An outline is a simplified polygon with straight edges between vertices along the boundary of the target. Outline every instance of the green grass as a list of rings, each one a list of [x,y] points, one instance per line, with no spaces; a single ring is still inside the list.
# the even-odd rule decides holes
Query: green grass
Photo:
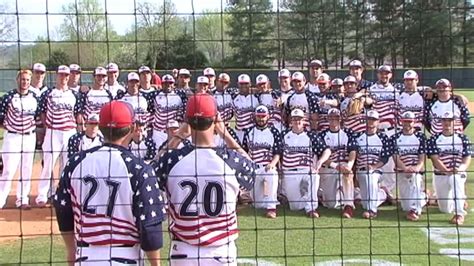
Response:
[[[455,89],[455,93],[457,93],[461,94],[465,96],[469,99],[470,102],[474,102],[474,89],[472,88],[457,88],[459,89]]]

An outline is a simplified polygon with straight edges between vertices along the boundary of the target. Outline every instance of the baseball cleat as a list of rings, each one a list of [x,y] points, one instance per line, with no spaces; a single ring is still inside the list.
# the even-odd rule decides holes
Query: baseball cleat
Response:
[[[45,202],[39,201],[41,202],[38,202],[36,203],[37,207],[42,208],[46,208],[47,207],[47,203]]]
[[[367,219],[371,219],[376,218],[377,214],[371,211],[364,211],[362,215],[363,217],[363,218]]]
[[[307,216],[310,218],[318,218],[320,217],[319,213],[315,210],[313,211],[307,212]]]
[[[344,210],[342,214],[343,217],[348,219],[353,218],[353,207],[351,206],[346,206],[345,205]]]
[[[275,219],[277,216],[276,210],[268,210],[266,214],[266,217],[271,219]]]
[[[413,221],[418,221],[420,217],[419,216],[415,211],[412,210],[408,212],[406,218],[408,219],[406,220]]]
[[[451,224],[462,225],[463,225],[464,221],[464,217],[460,215],[454,215],[450,221]]]
[[[18,207],[18,208],[22,210],[31,210],[31,206],[28,204],[23,204]]]

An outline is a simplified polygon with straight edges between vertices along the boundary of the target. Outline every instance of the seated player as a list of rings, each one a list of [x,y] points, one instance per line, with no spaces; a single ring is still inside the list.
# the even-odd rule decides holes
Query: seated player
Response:
[[[75,154],[81,151],[84,151],[102,145],[104,140],[98,126],[99,124],[99,114],[91,114],[87,119],[85,125],[85,131],[79,132],[70,137],[68,141],[67,152],[68,150],[68,158],[71,158]]]
[[[148,162],[152,160],[156,157],[157,153],[156,146],[151,136],[148,136],[146,129],[146,122],[139,119],[135,121],[135,127],[132,133],[132,138],[129,144],[129,150],[138,158]]]

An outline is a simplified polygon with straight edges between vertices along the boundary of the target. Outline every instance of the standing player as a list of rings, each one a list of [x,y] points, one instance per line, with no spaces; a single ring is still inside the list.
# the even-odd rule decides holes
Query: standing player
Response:
[[[319,93],[320,91],[317,83],[317,79],[323,72],[323,65],[321,60],[316,59],[311,61],[308,65],[309,71],[309,82],[306,84],[305,89],[313,93]]]
[[[141,66],[140,68],[139,66],[138,72],[140,80],[140,91],[144,93],[149,93],[155,91],[155,87],[153,87],[151,83],[152,79],[152,73],[151,69],[147,66]]]
[[[399,188],[401,206],[403,211],[407,212],[406,218],[411,221],[415,221],[419,220],[423,208],[426,203],[425,199],[426,195],[423,191],[423,179],[426,144],[426,140],[424,134],[416,129],[417,116],[413,112],[407,111],[401,115],[402,130],[390,138],[394,149],[394,159],[397,171],[397,176]]]
[[[233,95],[228,89],[230,81],[230,76],[226,73],[221,73],[219,76],[216,87],[213,94],[215,99],[216,99],[218,111],[222,119],[227,126],[229,124],[233,116]]]
[[[186,111],[186,119],[191,128],[192,145],[185,145],[182,149],[171,150],[163,155],[155,164],[156,174],[161,183],[165,187],[169,200],[171,244],[170,259],[172,265],[236,265],[237,251],[235,241],[238,237],[236,210],[236,202],[240,187],[249,191],[253,186],[255,175],[255,164],[231,149],[215,149],[214,140],[214,130],[218,130],[221,134],[225,134],[224,123],[217,118],[217,108],[214,98],[207,94],[196,94],[189,99]]]
[[[317,102],[319,106],[318,124],[317,129],[319,131],[326,130],[329,126],[329,122],[327,116],[329,109],[338,107],[340,102],[338,94],[331,92],[330,83],[331,81],[329,75],[323,72],[317,79],[317,81],[320,92],[316,94]]]
[[[35,120],[38,114],[39,104],[35,93],[30,90],[30,83],[32,74],[30,70],[20,70],[17,75],[17,83],[18,89],[10,91],[2,97],[0,108],[0,126],[5,129],[3,137],[2,157],[3,165],[2,175],[0,181],[0,209],[4,207],[10,191],[12,180],[20,165],[20,173],[16,193],[16,207],[23,209],[30,209],[29,200],[29,194],[31,187],[31,179],[36,142],[35,129],[36,125]]]
[[[350,153],[355,153],[357,157],[356,165],[357,173],[357,177],[360,187],[362,205],[365,210],[362,216],[367,219],[371,219],[377,217],[377,208],[385,201],[387,196],[385,191],[378,186],[383,173],[382,168],[387,162],[392,153],[392,148],[388,136],[381,132],[378,132],[379,116],[378,112],[374,110],[367,111],[367,131],[357,135],[354,140],[354,144],[349,147]]]
[[[203,75],[206,76],[209,80],[209,91],[214,91],[215,89],[216,84],[215,83],[216,79],[216,75],[214,69],[209,67],[203,70]]]
[[[178,121],[174,120],[170,120],[168,123],[167,128],[167,138],[165,142],[158,148],[158,152],[162,151],[163,154],[166,150],[166,152],[171,149],[168,144],[178,133],[179,128],[180,126]],[[183,139],[176,148],[179,149],[183,147],[183,145],[191,144],[190,143],[189,137],[188,139]]]
[[[233,109],[235,116],[235,125],[236,133],[239,139],[240,143],[242,143],[245,130],[254,126],[253,114],[255,109],[259,104],[259,101],[256,95],[251,93],[251,82],[250,77],[246,74],[241,74],[238,78],[239,94],[234,95],[233,102]]]
[[[211,93],[209,81],[208,77],[204,76],[199,76],[196,81],[196,84],[195,93]],[[188,94],[188,98],[189,97],[193,94]]]
[[[365,107],[367,98],[364,93],[357,93],[357,80],[352,76],[347,76],[344,80],[345,91],[345,95],[344,100],[340,103],[340,108],[342,112],[343,122],[343,127],[351,130],[356,133],[364,132],[366,128],[365,112],[366,113]]]
[[[440,118],[442,126],[442,131],[432,136],[429,140],[427,146],[427,155],[430,157],[434,167],[434,179],[433,181],[436,194],[438,198],[438,205],[441,212],[450,213],[455,213],[450,222],[461,226],[464,222],[464,217],[467,213],[464,210],[464,204],[466,199],[465,190],[465,184],[467,177],[467,170],[470,164],[471,158],[470,142],[466,135],[461,133],[457,133],[455,127],[456,119],[460,119],[451,111],[446,111]]]
[[[139,265],[143,263],[144,256],[141,250],[145,251],[151,265],[160,265],[160,249],[163,245],[162,224],[165,218],[164,205],[154,171],[131,153],[127,148],[133,130],[134,116],[133,111],[126,103],[119,101],[113,101],[103,106],[100,112],[100,129],[103,133],[105,138],[105,144],[79,153],[70,159],[63,173],[54,199],[57,221],[66,247],[67,261],[71,264],[118,265],[126,264]]]
[[[156,157],[157,153],[157,147],[154,142],[152,137],[147,135],[146,128],[146,122],[143,120],[135,120],[135,127],[132,133],[132,138],[129,145],[129,150],[138,158],[147,162],[151,161]]]
[[[320,133],[320,138],[331,150],[331,155],[328,160],[324,163],[323,167],[320,172],[320,187],[322,191],[322,205],[331,208],[339,208],[344,206],[342,215],[346,218],[352,218],[354,207],[354,186],[353,179],[354,175],[352,171],[356,157],[356,153],[349,153],[349,150],[353,150],[353,132],[348,129],[341,129],[341,112],[338,108],[333,108],[328,111],[329,128]]]
[[[349,74],[356,78],[358,91],[367,89],[373,85],[373,82],[363,79],[364,66],[360,60],[352,60],[349,64]]]
[[[243,147],[248,153],[251,158],[259,167],[256,171],[256,175],[254,189],[252,196],[255,208],[263,208],[267,210],[266,217],[274,219],[277,216],[276,207],[278,203],[277,195],[278,183],[278,173],[275,165],[280,161],[282,150],[282,140],[279,131],[269,123],[270,115],[270,111],[263,105],[259,105],[255,111],[255,115],[256,125],[246,131],[243,142]]]
[[[310,218],[319,218],[319,213],[317,212],[318,204],[318,198],[317,194],[319,187],[320,178],[318,173],[322,165],[330,156],[330,150],[318,136],[313,132],[305,130],[304,121],[305,113],[300,109],[294,109],[291,113],[291,129],[282,134],[283,143],[282,162],[283,176],[282,189],[289,202],[290,210],[299,210],[303,209]]]
[[[190,87],[190,83],[191,75],[190,71],[187,69],[186,69],[183,68],[178,71],[178,77],[176,89],[183,92],[187,95],[192,95],[194,91],[194,89]]]
[[[260,105],[263,105],[267,107],[270,113],[270,117],[269,124],[273,126],[276,130],[283,131],[282,116],[282,111],[283,107],[281,97],[281,95],[279,91],[272,90],[271,86],[270,81],[266,75],[261,74],[257,76],[256,80],[257,90],[258,88],[257,96]]]
[[[40,97],[42,93],[48,89],[47,85],[43,82],[46,76],[46,68],[43,64],[39,63],[35,63],[33,66],[32,71],[32,76],[30,90],[32,90],[36,95],[36,96]]]
[[[109,63],[107,66],[107,82],[105,85],[105,89],[109,91],[114,99],[117,95],[119,91],[125,92],[126,91],[124,87],[118,82],[119,72],[119,68],[117,64],[113,63]]]
[[[150,121],[153,117],[150,112],[150,109],[147,98],[148,94],[146,94],[139,89],[139,75],[134,72],[130,72],[127,77],[127,92],[119,91],[115,99],[129,103],[132,107],[134,111],[137,120]]]
[[[72,64],[69,66],[70,70],[70,77],[68,81],[68,87],[72,90],[76,92],[80,92],[81,90],[80,80],[81,78],[81,73],[82,71],[80,66],[76,64]]]
[[[305,85],[306,80],[302,72],[294,72],[292,75],[292,80],[294,91],[288,98],[286,102],[285,108],[283,114],[283,119],[289,127],[291,123],[291,117],[290,115],[293,109],[298,109],[302,110],[305,115],[303,120],[304,126],[308,129],[317,129],[318,123],[319,106],[316,95],[312,93],[305,89]]]
[[[96,114],[90,115],[86,123],[84,132],[79,132],[75,134],[68,140],[68,144],[67,148],[68,158],[70,158],[74,155],[80,152],[99,146],[103,145],[103,137],[100,133],[98,125],[99,125],[99,116]]]
[[[404,73],[404,91],[400,94],[399,103],[399,118],[398,116],[399,125],[402,126],[402,122],[403,118],[402,115],[406,112],[412,112],[415,116],[416,120],[414,125],[417,130],[424,130],[423,124],[424,118],[425,102],[422,95],[420,93],[417,88],[418,82],[418,75],[414,70],[409,70]]]
[[[282,104],[285,105],[288,98],[293,92],[293,88],[291,86],[291,75],[290,71],[286,69],[283,69],[278,72],[278,74]]]
[[[48,200],[48,193],[52,191],[52,180],[54,180],[53,169],[59,157],[61,160],[61,170],[63,169],[67,160],[67,147],[69,139],[75,134],[78,123],[83,121],[80,116],[80,95],[67,87],[70,71],[67,66],[62,65],[58,67],[55,87],[49,89],[41,95],[40,105],[41,119],[46,128],[45,138],[42,146],[43,152],[43,167],[38,185],[38,195],[36,199],[36,204],[40,207],[45,207]]]

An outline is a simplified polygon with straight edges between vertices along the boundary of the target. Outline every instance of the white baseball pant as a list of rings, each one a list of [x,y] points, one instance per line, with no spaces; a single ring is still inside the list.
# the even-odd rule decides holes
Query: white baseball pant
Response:
[[[261,208],[271,210],[275,209],[278,204],[277,194],[278,186],[278,174],[276,170],[271,170],[267,172],[263,166],[256,170],[256,175],[253,192],[251,192],[252,198],[255,208]]]
[[[320,188],[322,191],[322,200],[321,204],[328,208],[338,208],[342,206],[349,206],[354,207],[354,190],[353,175],[344,175],[335,169],[325,167],[320,170]]]
[[[20,165],[20,170],[16,194],[16,206],[19,207],[23,204],[29,204],[29,195],[31,187],[31,180],[36,142],[36,136],[34,133],[27,135],[16,134],[5,131],[3,139],[2,155],[3,165],[3,171],[0,183],[0,209],[3,208],[6,203],[11,188],[12,180]]]
[[[225,245],[214,247],[199,246],[191,245],[185,242],[173,240],[171,243],[170,254],[170,266],[197,266],[204,265],[208,266],[237,265],[237,249],[234,241],[231,242]]]
[[[56,163],[59,157],[61,159],[61,163],[60,172],[63,170],[68,159],[67,152],[68,139],[76,133],[76,129],[66,130],[54,130],[47,127],[44,141],[42,146],[43,152],[43,168],[40,176],[40,180],[38,184],[38,195],[36,199],[36,203],[46,203],[48,199],[48,195],[49,191],[54,192],[54,177],[53,170]]]
[[[454,213],[463,216],[467,214],[464,209],[464,204],[466,199],[465,192],[465,184],[467,177],[466,172],[461,174],[445,175],[434,175],[434,179],[435,189],[437,195],[438,203],[439,208],[441,212],[450,213]]]
[[[103,246],[78,247],[76,253],[76,261],[75,265],[86,266],[90,266],[111,265],[115,266],[124,265],[145,265],[146,257],[138,244],[132,247],[117,247],[106,245]]]
[[[285,193],[285,195],[289,201],[289,205],[291,210],[300,210],[304,209],[306,213],[307,212],[314,211],[318,208],[318,199],[317,192],[318,194],[319,184],[320,178],[318,174],[311,173],[309,168],[301,168],[299,169],[283,170],[284,177],[282,183],[282,189]]]
[[[371,212],[377,213],[377,207],[381,205],[386,199],[386,193],[379,187],[379,183],[381,178],[381,173],[377,171],[370,171],[364,170],[366,171],[357,171],[357,178],[359,182],[360,191],[361,197],[361,201],[362,207],[366,210],[373,211]]]
[[[416,174],[404,173],[398,173],[398,182],[400,198],[400,203],[403,211],[407,211],[414,210],[417,214],[421,214],[423,208],[427,203],[426,199],[426,195],[423,191],[423,175],[415,173]]]
[[[381,169],[383,173],[380,180],[380,185],[384,187],[389,191],[390,191],[392,194],[396,187],[397,174],[395,171],[395,163],[392,157],[390,157],[388,161]],[[390,129],[392,130],[381,130],[389,137],[393,136],[395,133],[395,129]]]
[[[152,138],[155,143],[156,147],[156,149],[159,149],[164,142],[168,139],[168,136],[166,132],[155,130],[157,129],[153,129]]]

